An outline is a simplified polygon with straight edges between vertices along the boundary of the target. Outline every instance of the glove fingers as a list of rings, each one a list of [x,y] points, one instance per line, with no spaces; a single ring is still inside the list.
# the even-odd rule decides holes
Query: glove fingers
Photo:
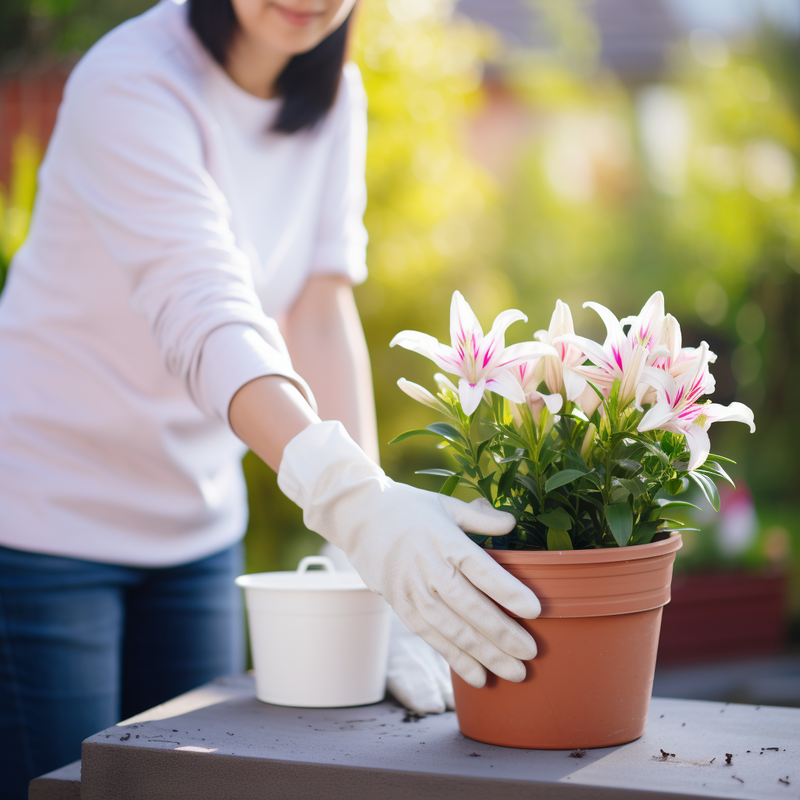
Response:
[[[415,598],[418,609],[423,618],[447,640],[452,643],[460,650],[471,656],[500,677],[513,682],[520,682],[526,677],[526,670],[521,661],[499,648],[494,642],[478,631],[473,625],[477,622],[483,626],[480,617],[471,616],[466,619],[449,606],[440,596],[431,594]],[[485,600],[487,606],[492,605],[495,610],[502,614],[496,606]]]
[[[456,572],[441,592],[441,597],[462,621],[466,621],[483,637],[504,653],[521,660],[529,660],[537,656],[537,647],[533,637],[486,596],[478,590],[463,574]],[[461,645],[462,649],[468,649]]]
[[[408,628],[425,641],[438,653],[442,656],[457,674],[464,680],[475,688],[480,688],[484,686],[486,681],[486,671],[479,661],[459,648],[425,620],[419,610],[409,603],[395,605],[395,610]]]
[[[485,498],[479,498],[467,504],[455,498],[444,495],[439,495],[440,501],[448,514],[459,527],[465,532],[497,536],[505,535],[514,528],[516,521],[512,514],[495,509]]]
[[[387,687],[391,694],[405,707],[419,714],[442,713],[446,710],[446,701],[438,684],[433,675],[424,671],[419,665],[414,663],[402,664],[398,663],[391,667],[387,679]]]
[[[455,710],[455,704],[452,680],[449,668],[446,662],[437,653],[432,653],[430,656],[438,662],[438,668],[435,672],[435,679],[437,680],[439,691],[447,710]]]
[[[466,550],[464,555],[455,562],[463,575],[479,590],[516,616],[526,619],[535,619],[541,614],[541,605],[536,595],[473,543],[467,539],[468,545],[475,545]]]

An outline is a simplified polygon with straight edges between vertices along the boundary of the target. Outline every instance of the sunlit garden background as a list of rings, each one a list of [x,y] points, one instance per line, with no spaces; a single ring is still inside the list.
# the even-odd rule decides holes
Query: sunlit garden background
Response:
[[[383,463],[391,476],[436,490],[441,479],[413,474],[436,458],[423,440],[387,445],[398,433],[433,421],[425,409],[410,401],[395,385],[401,376],[433,388],[425,360],[388,346],[394,334],[407,327],[447,339],[449,298],[459,288],[486,326],[503,308],[521,308],[530,319],[509,329],[509,341],[518,341],[547,326],[556,299],[570,303],[579,333],[602,338],[600,320],[580,304],[590,299],[608,306],[619,316],[635,313],[658,288],[683,327],[685,345],[707,340],[718,356],[716,402],[742,401],[754,409],[758,431],[752,436],[744,425],[714,426],[712,448],[735,458],[738,490],[724,498],[722,514],[700,514],[700,534],[687,534],[678,569],[786,570],[791,577],[793,618],[800,620],[800,498],[797,489],[800,321],[800,2],[708,2],[699,11],[684,1],[461,0],[366,0],[361,7],[351,53],[361,69],[369,98],[368,212],[370,279],[356,291],[372,356]],[[0,18],[0,286],[12,255],[24,239],[35,192],[35,176],[64,77],[77,56],[109,28],[152,4],[145,0],[5,0]],[[290,568],[320,545],[318,537],[304,530],[299,512],[279,494],[271,472],[250,455],[245,462],[252,501],[248,551],[250,570]]]

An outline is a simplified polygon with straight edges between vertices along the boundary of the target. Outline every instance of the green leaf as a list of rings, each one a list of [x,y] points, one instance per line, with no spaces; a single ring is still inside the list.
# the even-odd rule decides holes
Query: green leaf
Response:
[[[571,529],[573,523],[568,513],[561,507],[545,512],[536,516],[536,519],[545,525],[550,528],[555,528],[565,530]]]
[[[625,469],[634,472],[636,472],[642,469],[641,463],[632,459],[622,459],[617,463]]]
[[[453,458],[458,462],[471,477],[477,477],[477,472],[475,469],[466,458],[462,456],[457,454],[453,454]]]
[[[664,487],[667,492],[672,495],[676,495],[684,491],[685,487],[682,478],[678,477],[670,480],[665,483]]]
[[[566,469],[557,473],[548,479],[545,484],[545,493],[548,493],[555,489],[570,483],[584,476],[585,473],[575,470]]]
[[[598,489],[602,489],[604,485],[601,477],[597,474],[596,470],[592,470],[591,472],[585,473],[585,477],[591,481]]]
[[[709,461],[719,463],[723,463],[736,464],[737,462],[733,460],[723,456],[714,454],[709,454],[707,458],[707,462]]]
[[[547,536],[547,544],[548,550],[572,550],[573,547],[571,539],[567,531],[551,527],[548,529]]]
[[[494,477],[493,475],[489,475],[479,480],[478,479],[477,483],[480,488],[482,492],[487,498],[492,503],[492,495],[491,491]]]
[[[452,475],[445,481],[439,491],[439,493],[444,495],[451,496],[459,484],[459,475]]]
[[[701,510],[700,507],[687,501],[675,500],[664,498],[658,498],[656,501],[660,509],[676,507],[686,507]]]
[[[399,435],[395,439],[391,440],[389,444],[393,444],[397,443],[414,436],[421,435],[438,435],[431,431],[426,429],[419,429],[407,431]]]
[[[453,426],[448,423],[438,422],[427,426],[426,430],[438,435],[449,441],[467,444],[467,441],[463,435]]]
[[[505,497],[510,494],[517,471],[521,463],[521,460],[516,460],[502,475],[498,481],[497,494],[500,496]]]
[[[476,452],[476,460],[479,461],[485,450],[490,444],[493,441],[494,437],[490,437],[489,439],[484,440],[478,444]]]
[[[531,492],[538,502],[540,498],[538,485],[535,480],[528,475],[518,473],[515,477],[515,482],[520,484],[530,492]]]
[[[641,481],[623,478],[620,478],[615,480],[617,480],[621,486],[625,488],[635,498],[640,497],[645,491],[645,486]]]
[[[622,547],[627,545],[631,536],[633,524],[633,517],[631,508],[627,502],[610,504],[605,508],[606,518],[610,529],[618,545]]]
[[[646,544],[650,542],[657,531],[660,524],[660,520],[651,520],[653,521],[641,522],[634,528],[631,539],[631,544]]]
[[[706,475],[695,471],[687,472],[687,476],[697,484],[715,511],[719,511],[720,507],[720,497],[716,486],[713,480]]]
[[[437,469],[428,469],[416,471],[415,474],[435,475],[440,476],[450,477],[456,475],[455,471],[449,470],[435,468]]]
[[[735,483],[721,465],[707,460],[703,466],[697,469],[698,471],[711,476],[719,477],[727,481],[732,486],[735,488]]]

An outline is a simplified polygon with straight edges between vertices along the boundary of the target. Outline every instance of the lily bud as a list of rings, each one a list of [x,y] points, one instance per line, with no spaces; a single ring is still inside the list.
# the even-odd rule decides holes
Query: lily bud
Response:
[[[594,423],[590,423],[588,426],[582,443],[580,452],[583,459],[589,466],[594,442],[597,432],[597,428]]]

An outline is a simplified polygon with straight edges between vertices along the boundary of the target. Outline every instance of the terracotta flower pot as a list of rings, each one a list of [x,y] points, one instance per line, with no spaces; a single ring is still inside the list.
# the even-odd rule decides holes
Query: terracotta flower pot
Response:
[[[538,656],[527,664],[527,677],[521,684],[511,683],[490,673],[485,687],[476,690],[453,673],[456,707],[460,730],[467,736],[486,743],[533,749],[568,749],[604,747],[629,742],[643,735],[652,690],[662,610],[670,598],[670,584],[676,551],[681,547],[680,536],[673,534],[669,539],[645,545],[610,549],[548,552],[486,551],[539,596],[543,610],[538,620],[518,620],[537,640]]]

